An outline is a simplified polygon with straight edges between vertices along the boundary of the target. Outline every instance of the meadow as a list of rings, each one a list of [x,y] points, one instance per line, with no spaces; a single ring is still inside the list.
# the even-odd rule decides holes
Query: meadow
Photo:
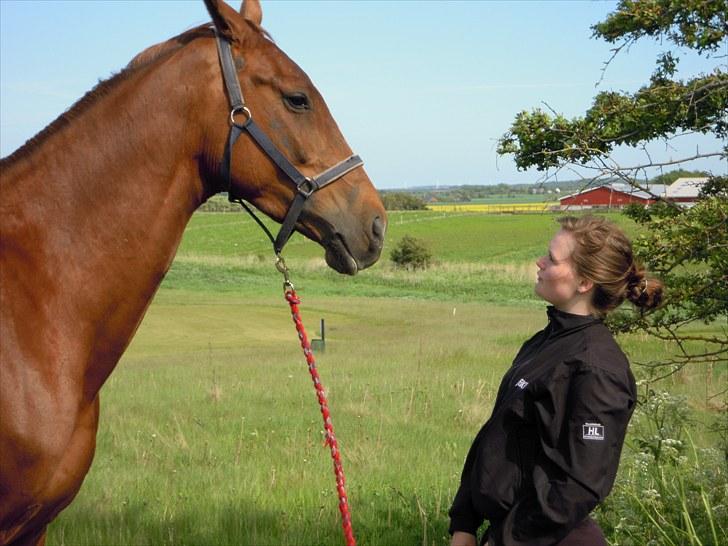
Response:
[[[189,224],[175,261],[129,349],[103,389],[96,459],[79,495],[50,527],[49,545],[338,545],[343,543],[328,449],[323,446],[321,417],[266,238],[244,214],[198,212]],[[448,510],[470,442],[490,411],[500,378],[522,342],[545,323],[545,305],[532,295],[536,258],[542,254],[557,226],[553,214],[493,215],[420,211],[392,214],[382,261],[355,277],[343,277],[325,268],[322,249],[296,234],[285,252],[310,336],[315,337],[320,317],[326,320],[326,351],[316,356],[342,451],[355,532],[360,545],[446,545]],[[665,389],[664,403],[635,418],[614,495],[597,514],[612,544],[719,544],[727,535],[725,461],[720,461],[719,439],[702,425],[716,418],[715,393],[725,386],[728,370],[719,366],[688,369],[649,389]],[[666,459],[662,484],[642,445],[657,414],[672,404],[689,410],[690,449],[670,444],[676,456]],[[427,241],[436,263],[427,271],[398,271],[387,259],[390,250],[405,233]],[[636,334],[618,339],[634,363],[651,361],[673,349]],[[669,493],[682,487],[683,494],[671,516]],[[630,233],[636,228],[625,219],[614,216]]]

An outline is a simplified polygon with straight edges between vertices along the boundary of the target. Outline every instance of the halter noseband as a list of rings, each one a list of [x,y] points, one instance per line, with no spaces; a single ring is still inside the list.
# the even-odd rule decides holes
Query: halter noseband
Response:
[[[364,163],[358,155],[353,155],[312,178],[304,175],[288,160],[255,122],[250,111],[246,106],[237,76],[229,42],[215,30],[218,53],[231,109],[230,116],[231,125],[227,145],[224,152],[220,173],[227,182],[228,200],[241,204],[244,208],[264,230],[273,244],[274,250],[278,256],[290,237],[307,199],[315,192],[339,179]],[[290,205],[280,229],[275,239],[268,229],[241,198],[233,196],[231,182],[231,162],[233,145],[245,130],[258,145],[281,170],[292,180],[296,187],[296,194]],[[246,119],[241,123],[235,120],[237,115],[244,115]]]

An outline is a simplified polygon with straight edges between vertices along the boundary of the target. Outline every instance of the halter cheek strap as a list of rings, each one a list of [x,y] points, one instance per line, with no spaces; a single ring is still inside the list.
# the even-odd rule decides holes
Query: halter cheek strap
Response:
[[[221,67],[231,109],[230,116],[231,126],[221,165],[221,175],[226,182],[229,201],[240,203],[265,232],[273,244],[275,253],[279,254],[293,232],[307,199],[315,192],[339,179],[364,163],[358,155],[353,155],[331,167],[313,178],[306,177],[286,158],[254,120],[250,110],[246,107],[238,79],[229,42],[216,31],[216,41]],[[296,194],[289,207],[279,232],[275,238],[247,204],[238,196],[234,196],[231,177],[231,163],[234,144],[245,131],[277,166],[296,185]],[[245,116],[245,120],[241,122],[236,121],[236,116]]]

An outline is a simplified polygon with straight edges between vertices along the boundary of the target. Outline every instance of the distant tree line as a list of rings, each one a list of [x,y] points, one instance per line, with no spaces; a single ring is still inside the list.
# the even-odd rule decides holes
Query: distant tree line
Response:
[[[657,176],[650,180],[650,184],[656,184],[669,185],[676,181],[678,178],[711,177],[710,173],[703,171],[693,171],[681,169],[677,169]]]
[[[578,191],[583,188],[583,181],[573,181],[538,183],[510,184],[500,183],[492,185],[458,185],[434,187],[430,186],[422,186],[405,189],[389,190],[382,191],[381,195],[386,207],[390,210],[412,210],[410,209],[397,209],[402,203],[399,197],[391,197],[389,196],[400,194],[417,197],[424,204],[434,202],[458,202],[463,203],[496,196],[503,196],[512,197],[516,199],[520,196],[536,193],[547,193],[558,188],[562,194]],[[392,199],[395,206],[391,209],[387,205],[386,199]]]
[[[423,210],[426,208],[426,204],[424,200],[418,196],[411,193],[403,192],[381,192],[380,196],[386,210]]]

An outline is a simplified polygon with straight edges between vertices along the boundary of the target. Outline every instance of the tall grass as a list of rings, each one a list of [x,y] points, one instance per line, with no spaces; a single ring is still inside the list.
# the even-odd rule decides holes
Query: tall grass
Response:
[[[53,526],[52,543],[77,544],[341,544],[330,459],[322,443],[320,416],[284,301],[229,295],[200,298],[192,293],[167,291],[154,305],[129,352],[105,388],[97,458],[80,497]],[[327,351],[318,358],[344,457],[355,526],[361,544],[401,544],[442,543],[445,531],[445,514],[457,483],[457,475],[472,432],[485,417],[500,376],[518,339],[513,335],[504,348],[502,326],[514,331],[538,326],[539,316],[518,308],[484,316],[480,305],[414,301],[382,302],[361,298],[304,298],[304,317],[310,323],[323,314],[328,322]],[[490,358],[479,366],[474,365],[486,351]]]
[[[230,214],[209,214],[193,218],[175,263],[124,358],[104,388],[96,459],[77,500],[51,525],[49,544],[74,545],[327,545],[342,544],[330,458],[322,442],[320,414],[282,293],[280,280],[252,226]],[[531,261],[554,231],[554,221],[470,216],[440,219],[427,212],[409,225],[392,216],[391,238],[420,226],[436,247],[450,249],[433,269],[417,274],[399,272],[385,261],[355,278],[343,278],[325,269],[318,246],[300,241],[286,251],[302,301],[303,319],[313,337],[320,317],[327,320],[327,347],[317,360],[328,393],[346,470],[355,531],[361,545],[446,544],[447,514],[469,444],[491,408],[499,381],[521,342],[545,323],[544,305],[531,296]],[[705,402],[721,389],[728,374],[725,367],[688,369],[666,386],[689,410],[681,429],[692,431],[676,459],[646,460],[640,439],[652,437],[650,414],[636,416],[614,494],[597,515],[614,544],[668,544],[665,534],[677,544],[720,544],[726,536],[725,465],[715,448],[716,439],[691,421],[710,421],[715,409]],[[672,347],[635,335],[619,340],[633,360],[650,361],[667,353]],[[467,248],[464,227],[476,233],[498,233],[498,237],[475,238]],[[502,241],[510,233],[522,238]],[[664,504],[656,504],[654,489]]]

